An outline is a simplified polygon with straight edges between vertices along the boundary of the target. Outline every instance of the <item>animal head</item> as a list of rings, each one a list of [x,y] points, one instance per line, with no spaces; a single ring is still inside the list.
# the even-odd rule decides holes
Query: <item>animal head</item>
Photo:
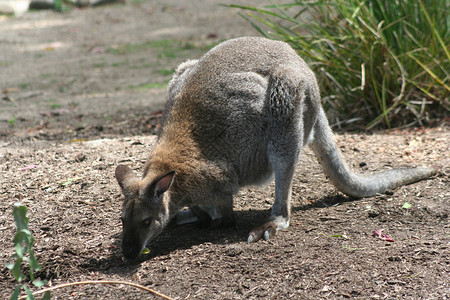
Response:
[[[148,176],[141,180],[137,178],[129,167],[120,164],[116,169],[115,176],[121,188],[125,199],[124,200],[121,217],[123,228],[123,232],[122,251],[125,258],[130,259],[136,258],[146,246],[149,241],[160,233],[170,220],[169,205],[170,200],[168,191],[173,181],[175,175],[175,171],[171,171],[167,173],[152,177]]]

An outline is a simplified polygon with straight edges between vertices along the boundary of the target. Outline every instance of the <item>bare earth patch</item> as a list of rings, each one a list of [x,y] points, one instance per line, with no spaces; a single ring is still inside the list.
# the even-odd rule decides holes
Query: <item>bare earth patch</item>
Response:
[[[194,1],[188,6],[179,5],[176,1],[144,1],[83,10],[74,10],[64,15],[51,12],[33,12],[16,19],[0,19],[0,66],[8,72],[0,72],[0,88],[4,89],[0,105],[0,263],[9,262],[14,251],[12,240],[15,230],[12,210],[14,203],[21,202],[28,207],[29,225],[36,240],[35,253],[42,267],[38,276],[49,281],[49,285],[86,280],[121,280],[139,283],[177,299],[343,299],[446,299],[450,298],[449,275],[449,127],[363,134],[340,134],[336,138],[349,164],[357,171],[362,173],[403,166],[437,165],[442,172],[428,180],[396,189],[392,194],[357,200],[342,195],[327,181],[311,151],[305,150],[294,180],[293,195],[293,214],[290,228],[279,232],[272,240],[246,244],[247,233],[265,220],[274,197],[273,185],[242,190],[235,198],[238,229],[203,229],[193,225],[171,226],[149,245],[150,253],[129,264],[122,260],[120,247],[121,235],[120,215],[122,199],[113,171],[120,162],[129,165],[139,174],[154,144],[164,101],[164,85],[170,77],[170,70],[188,57],[195,58],[219,40],[244,34],[255,35],[251,28],[230,10],[215,6],[220,1]],[[88,285],[62,289],[51,293],[55,299],[135,299],[152,298],[149,294],[128,286]],[[9,270],[0,265],[0,299],[9,299],[15,284]],[[395,241],[388,242],[373,236],[373,232],[381,229]],[[180,46],[173,56],[168,51]]]

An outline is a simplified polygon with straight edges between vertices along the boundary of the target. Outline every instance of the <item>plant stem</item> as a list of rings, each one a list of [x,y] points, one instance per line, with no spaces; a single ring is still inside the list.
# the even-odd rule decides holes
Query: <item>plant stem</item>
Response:
[[[138,284],[129,282],[121,281],[97,281],[93,280],[95,281],[83,281],[63,284],[52,287],[51,287],[34,292],[33,295],[38,295],[46,292],[51,291],[62,288],[79,285],[98,284],[107,284],[126,285],[138,288],[149,292],[164,299],[172,300],[174,299],[170,297],[154,290]],[[26,299],[26,295],[22,297],[18,299]]]

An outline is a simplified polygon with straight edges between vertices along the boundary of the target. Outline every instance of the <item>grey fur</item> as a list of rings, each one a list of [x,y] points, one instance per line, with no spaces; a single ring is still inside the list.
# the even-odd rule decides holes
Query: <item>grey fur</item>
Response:
[[[215,47],[198,60],[191,60],[180,65],[168,86],[168,99],[165,111],[162,130],[157,143],[145,166],[143,178],[139,180],[122,165],[116,175],[125,196],[123,217],[136,226],[145,219],[151,218],[153,222],[146,233],[132,238],[124,237],[129,244],[136,243],[133,251],[128,251],[127,257],[136,257],[140,249],[166,226],[169,220],[183,207],[195,207],[194,213],[204,207],[217,207],[225,223],[233,223],[233,195],[243,186],[265,184],[275,176],[275,201],[272,208],[272,214],[267,223],[250,231],[248,241],[252,242],[262,238],[267,239],[278,230],[289,226],[291,189],[295,167],[305,146],[311,145],[325,172],[337,188],[346,194],[355,197],[369,197],[393,188],[429,177],[437,171],[431,168],[422,168],[390,170],[371,175],[356,175],[346,165],[334,141],[333,135],[322,107],[318,85],[314,74],[304,61],[285,43],[262,38],[246,37],[227,41]],[[173,182],[168,191],[156,197],[151,189],[158,184],[161,176],[175,170]],[[129,227],[124,225],[124,233],[130,232]]]

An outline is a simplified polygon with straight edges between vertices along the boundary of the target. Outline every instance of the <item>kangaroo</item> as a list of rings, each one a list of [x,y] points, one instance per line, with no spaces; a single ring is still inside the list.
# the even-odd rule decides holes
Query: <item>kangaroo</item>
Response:
[[[436,173],[436,169],[427,167],[396,169],[368,175],[359,175],[352,172],[343,159],[337,147],[322,106],[318,85],[314,73],[287,43],[262,38],[244,37],[226,41],[216,46],[198,60],[189,60],[179,66],[168,86],[168,97],[158,140],[144,167],[142,180],[135,176],[129,167],[120,164],[114,173],[125,198],[121,218],[123,225],[123,237],[122,248],[124,257],[128,259],[136,258],[151,240],[161,232],[175,215],[191,217],[200,221],[220,221],[224,226],[236,223],[233,212],[233,196],[242,186],[263,185],[275,178],[275,198],[270,217],[266,223],[251,230],[247,242],[255,242],[262,238],[267,240],[279,230],[289,227],[291,208],[290,203],[292,182],[295,168],[304,147],[310,145],[331,182],[346,195],[358,198],[372,196],[400,186],[424,179]],[[192,211],[181,210],[188,206]]]

